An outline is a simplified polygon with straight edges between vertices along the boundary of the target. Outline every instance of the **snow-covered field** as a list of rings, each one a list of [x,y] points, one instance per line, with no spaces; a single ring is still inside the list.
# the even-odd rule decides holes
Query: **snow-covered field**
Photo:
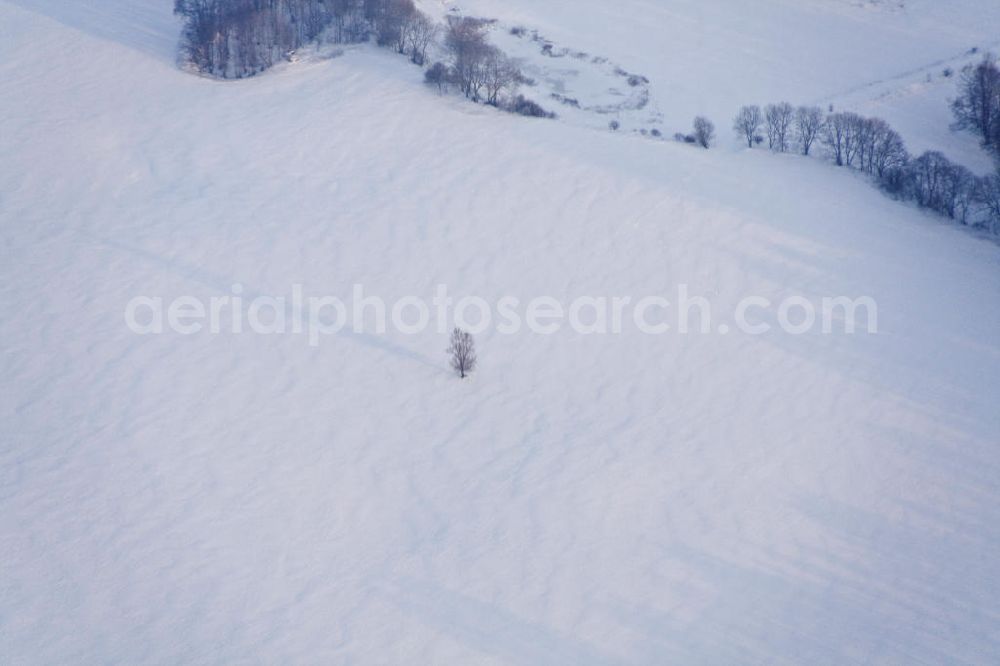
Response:
[[[527,28],[646,76],[665,131],[685,128],[696,111],[714,117],[723,139],[713,152],[606,130],[582,116],[539,122],[501,114],[426,89],[419,69],[384,51],[355,46],[336,59],[303,61],[236,84],[183,74],[174,63],[178,26],[166,0],[0,0],[0,663],[724,664],[995,663],[1000,645],[1000,248],[882,195],[861,178],[816,160],[737,150],[726,123],[737,104],[781,100],[881,106],[914,147],[943,145],[957,159],[980,160],[974,140],[948,133],[945,85],[918,72],[996,37],[1000,8],[987,1],[863,3],[841,1],[471,0],[460,9]],[[879,305],[879,334],[664,335],[481,334],[479,371],[465,383],[449,374],[442,335],[362,332],[329,337],[314,349],[302,335],[133,335],[122,315],[134,296],[226,296],[237,282],[247,295],[286,295],[295,283],[312,293],[348,297],[355,282],[386,298],[433,295],[437,284],[486,299],[669,294],[682,282],[724,314],[745,296],[872,296]]]

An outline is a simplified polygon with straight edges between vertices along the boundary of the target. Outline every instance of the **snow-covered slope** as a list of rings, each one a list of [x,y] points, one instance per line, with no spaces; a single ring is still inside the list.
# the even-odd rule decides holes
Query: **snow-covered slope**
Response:
[[[359,46],[334,59],[283,67],[255,80],[224,84],[183,74],[174,65],[171,46],[177,29],[166,2],[0,0],[0,341],[0,662],[7,663],[990,663],[1000,649],[1000,416],[1000,297],[998,248],[882,196],[862,180],[814,160],[729,150],[708,151],[499,114],[426,90],[419,70],[384,52]],[[724,312],[744,296],[872,296],[879,304],[879,335],[668,335],[482,334],[480,371],[467,383],[450,376],[439,333],[341,334],[312,349],[301,335],[132,335],[122,314],[133,296],[226,296],[238,282],[246,295],[284,295],[298,282],[311,293],[348,297],[355,282],[386,298],[431,295],[442,282],[457,296],[669,295],[682,282]],[[577,3],[578,22],[559,29],[555,2],[528,3],[511,17],[629,64],[631,27],[661,21],[667,3],[633,2],[620,25],[611,3]],[[851,78],[848,67],[810,88],[760,88],[760,96],[818,97],[912,65],[901,56],[882,71]],[[682,87],[659,102],[685,119],[696,107]],[[931,3],[913,3],[917,26],[931,40]],[[965,38],[941,29],[944,53]],[[835,16],[855,16],[847,3],[835,2]],[[752,73],[769,72],[766,60],[744,65]]]
[[[537,77],[546,96],[552,92],[601,110],[601,114],[579,114],[574,108],[551,102],[563,115],[603,128],[614,118],[628,131],[658,128],[666,137],[689,129],[694,115],[705,114],[724,130],[740,105],[788,101],[794,104],[815,104],[884,117],[904,135],[913,151],[939,150],[979,172],[986,173],[993,167],[972,136],[951,135],[947,96],[954,96],[954,80],[942,76],[946,67],[957,72],[963,65],[980,59],[982,51],[1000,48],[1000,4],[973,0],[754,0],[660,0],[589,0],[506,0],[422,0],[424,8],[500,19],[497,40],[527,63],[529,73]],[[636,108],[633,91],[619,78],[606,75],[616,67],[648,78],[649,102]],[[518,25],[536,33],[543,43],[504,34]],[[540,55],[545,42],[552,43],[552,58]]]

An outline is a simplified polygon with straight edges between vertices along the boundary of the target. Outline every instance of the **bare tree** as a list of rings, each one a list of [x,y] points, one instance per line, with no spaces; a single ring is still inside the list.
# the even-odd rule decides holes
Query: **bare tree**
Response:
[[[980,209],[982,214],[980,225],[988,229],[995,234],[1000,234],[1000,169],[996,175],[982,177],[977,179],[974,188],[974,201]]]
[[[850,119],[847,114],[841,113],[833,113],[828,116],[824,126],[822,140],[830,155],[838,166],[844,165],[845,147],[846,139],[849,129]]]
[[[694,131],[694,136],[698,144],[707,149],[710,147],[715,137],[715,128],[713,123],[707,117],[699,116],[694,119],[693,129]]]
[[[871,154],[870,167],[869,172],[883,180],[889,172],[905,167],[909,160],[909,156],[902,137],[885,122],[876,119],[875,128],[875,136]]]
[[[506,91],[511,97],[516,93],[521,77],[520,70],[503,52],[494,47],[488,47],[482,64],[484,88],[486,93],[486,102],[491,105],[500,106],[500,95]]]
[[[789,145],[794,112],[792,105],[786,102],[768,105],[765,111],[766,124],[770,150],[777,152],[787,152]]]
[[[361,38],[360,19],[357,0],[332,0],[330,7],[333,17],[333,24],[336,29],[334,38],[336,42],[350,42],[357,41]]]
[[[748,147],[752,148],[754,144],[755,138],[758,135],[763,122],[763,115],[759,106],[752,105],[742,107],[735,118],[733,124],[734,130],[747,141]]]
[[[858,168],[870,174],[874,171],[873,159],[876,145],[880,135],[888,128],[888,124],[883,120],[876,118],[866,118],[859,116],[856,122],[856,134],[858,146],[857,150],[858,158]]]
[[[919,206],[941,211],[944,207],[945,192],[947,185],[948,172],[952,165],[943,154],[937,151],[927,151],[912,162],[912,178],[913,196]]]
[[[482,21],[470,18],[461,18],[450,21],[445,41],[452,58],[452,70],[463,93],[471,99],[478,100],[484,84],[484,64],[490,48],[486,41],[485,26]]]
[[[547,111],[537,103],[532,100],[526,98],[522,95],[518,94],[511,99],[505,106],[506,110],[512,113],[529,117],[538,118],[547,118],[551,119],[556,117],[556,113]]]
[[[439,27],[431,19],[421,12],[417,11],[413,14],[404,27],[404,35],[410,55],[411,61],[416,64],[421,65],[425,63],[427,50],[431,43],[435,41],[439,33]]]
[[[880,119],[858,116],[856,123],[856,132],[858,163],[858,168],[867,173],[872,173],[874,168],[873,157],[878,136],[888,125]]]
[[[963,69],[959,84],[959,95],[952,105],[956,128],[972,130],[981,136],[985,146],[1000,151],[1000,68],[992,55],[987,54],[981,63],[974,66],[970,65]]]
[[[795,111],[795,127],[798,143],[803,155],[808,156],[812,146],[821,134],[825,123],[823,112],[820,108],[815,106],[810,107],[802,106]]]
[[[376,40],[379,45],[392,48],[400,54],[405,53],[407,43],[405,27],[417,12],[412,0],[365,0],[368,4],[367,11],[375,31]]]
[[[450,355],[450,362],[452,367],[459,376],[464,379],[470,373],[475,370],[477,359],[473,337],[468,333],[456,327],[453,331],[449,348],[445,351]]]
[[[966,167],[946,161],[941,167],[938,198],[934,207],[937,212],[966,224],[973,206],[976,181],[975,177]]]
[[[847,112],[842,114],[844,120],[843,151],[844,164],[849,167],[853,166],[862,149],[863,143],[864,127],[864,118],[857,114],[851,112]]]

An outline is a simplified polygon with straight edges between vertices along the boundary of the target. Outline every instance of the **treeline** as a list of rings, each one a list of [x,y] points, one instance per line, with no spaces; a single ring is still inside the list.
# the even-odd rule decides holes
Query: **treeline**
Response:
[[[175,13],[186,18],[182,41],[182,57],[187,63],[203,73],[224,78],[241,78],[254,75],[272,66],[296,49],[318,37],[331,23],[340,2],[315,0],[175,0]]]
[[[916,158],[910,155],[901,136],[886,121],[849,112],[825,113],[818,107],[804,106],[795,107],[785,102],[762,107],[753,105],[742,107],[734,118],[733,129],[750,148],[765,142],[775,153],[795,150],[808,157],[818,145],[836,165],[855,169],[868,174],[879,187],[892,196],[909,201],[964,224],[1000,234],[1000,174],[978,177],[963,166],[951,162],[940,152],[926,152]]]
[[[295,50],[327,33],[333,41],[341,43],[361,42],[374,38],[378,44],[410,55],[414,63],[423,64],[427,50],[437,35],[438,27],[414,6],[412,0],[175,0],[175,12],[186,19],[183,37],[183,56],[186,62],[202,73],[224,78],[242,78],[254,75],[272,66]]]
[[[442,41],[447,61],[434,63],[426,72],[426,80],[442,90],[453,87],[470,99],[529,116],[553,117],[537,104],[517,94],[519,87],[527,81],[513,60],[488,42],[489,22],[475,18],[450,17],[446,26],[439,25],[416,8],[412,0],[175,0],[175,12],[185,18],[182,53],[186,63],[202,73],[223,78],[242,78],[254,75],[270,67],[302,46],[322,37],[336,43],[354,43],[374,40],[378,45],[408,56],[417,65],[424,66],[431,51]]]

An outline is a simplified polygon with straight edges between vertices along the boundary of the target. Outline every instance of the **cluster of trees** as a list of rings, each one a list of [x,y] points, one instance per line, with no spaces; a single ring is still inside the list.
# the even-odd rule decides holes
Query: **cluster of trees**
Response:
[[[959,95],[952,105],[956,128],[971,130],[980,136],[985,147],[1000,157],[1000,69],[994,56],[987,54],[981,63],[963,68],[959,84]]]
[[[911,162],[903,173],[905,177],[902,183],[904,190],[919,205],[967,224],[976,213],[980,203],[980,194],[986,194],[990,186],[989,179],[978,179],[965,167],[952,163],[942,154],[936,151],[925,153]]]
[[[453,85],[468,98],[527,116],[550,117],[554,116],[516,92],[525,80],[515,62],[487,40],[488,22],[473,18],[450,17],[445,29],[417,9],[412,0],[175,0],[175,12],[185,18],[182,49],[185,60],[200,72],[223,78],[245,78],[263,71],[302,46],[323,36],[339,43],[363,42],[372,39],[379,45],[406,55],[417,65],[425,66],[429,50],[439,42],[443,31],[447,61],[436,63],[427,70],[426,79],[443,90]]]
[[[423,65],[429,47],[436,39],[440,27],[415,7],[412,0],[175,0],[175,12],[185,18],[183,38],[183,56],[188,63],[203,73],[224,78],[245,78],[263,71],[302,46],[317,39],[329,29],[331,38],[338,42],[361,42],[374,37],[378,44],[408,55],[414,63]]]
[[[412,0],[362,0],[360,4],[364,21],[354,21],[348,25],[369,26],[379,45],[391,48],[400,54],[409,55],[412,62],[419,65],[424,65],[428,48],[438,38],[439,26],[415,7]],[[340,0],[341,5],[354,5],[354,15],[357,16],[358,4],[352,0]],[[356,40],[356,30],[348,36]],[[349,40],[338,36],[341,41]]]
[[[333,4],[314,0],[175,0],[174,12],[184,17],[186,22],[183,34],[183,57],[192,65],[204,73],[225,78],[240,78],[253,75],[266,69],[298,47],[318,37],[331,21]]]
[[[479,19],[464,17],[451,17],[448,23],[444,41],[448,54],[448,63],[436,63],[427,71],[426,80],[430,83],[436,85],[442,90],[453,85],[469,99],[495,106],[509,106],[518,100],[516,93],[524,77],[515,62],[499,49],[489,43],[487,36],[487,23]],[[519,103],[525,105],[528,101],[520,98]]]
[[[764,109],[756,105],[745,106],[740,109],[733,121],[734,131],[751,147],[764,143],[766,133],[769,148],[776,152],[787,152],[797,147],[806,157],[810,154],[814,145],[823,135],[827,120],[819,107],[800,106],[796,108],[787,102],[767,105]]]
[[[803,106],[796,108],[786,102],[761,107],[754,105],[742,107],[734,118],[734,132],[752,148],[767,140],[769,148],[776,152],[786,152],[795,148],[808,157],[816,144],[821,145],[835,165],[854,168],[867,174],[886,192],[965,224],[985,228],[1000,234],[1000,172],[994,176],[977,177],[965,167],[951,162],[939,152],[926,152],[918,157],[911,157],[901,136],[884,120],[849,112],[825,113],[818,107]]]
[[[868,118],[855,113],[831,113],[820,128],[820,139],[837,166],[855,167],[882,180],[890,173],[905,166],[909,158],[907,150],[901,136],[884,121],[877,118]]]

